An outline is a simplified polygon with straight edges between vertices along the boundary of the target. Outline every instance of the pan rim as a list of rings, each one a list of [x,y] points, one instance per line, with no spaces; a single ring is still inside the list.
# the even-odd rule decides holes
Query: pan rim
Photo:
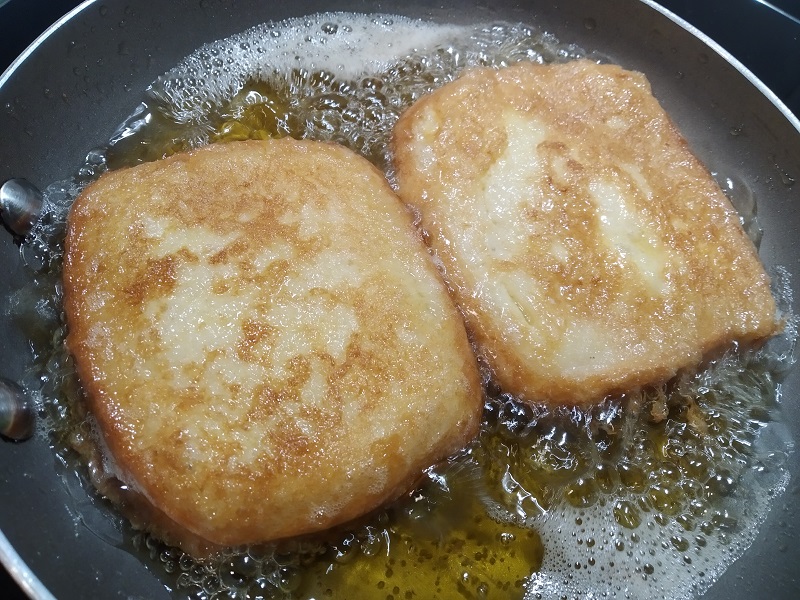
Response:
[[[22,559],[0,529],[0,561],[17,584],[28,596],[34,600],[56,600],[54,596],[39,579],[28,565]]]
[[[800,134],[800,118],[794,114],[782,100],[748,68],[727,50],[705,33],[690,23],[659,4],[654,0],[638,0],[642,3],[655,10],[669,19],[713,50],[726,62],[736,69],[743,76],[764,96],[774,105]]]
[[[63,25],[74,17],[77,13],[81,12],[90,5],[99,0],[83,0],[82,2],[53,23],[22,51],[14,60],[0,75],[0,90],[5,85],[12,75],[43,43],[49,37]]]

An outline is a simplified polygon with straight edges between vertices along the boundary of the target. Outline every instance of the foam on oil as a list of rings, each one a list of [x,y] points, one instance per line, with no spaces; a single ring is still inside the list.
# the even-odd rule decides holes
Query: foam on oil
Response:
[[[779,419],[780,376],[795,361],[796,331],[789,310],[791,300],[785,272],[775,272],[775,291],[789,324],[785,333],[757,352],[735,349],[702,372],[635,396],[612,399],[587,411],[524,405],[503,394],[486,376],[487,401],[480,439],[447,464],[431,469],[422,485],[407,497],[351,526],[314,538],[275,545],[234,549],[213,561],[199,561],[145,533],[125,529],[125,545],[150,563],[177,597],[208,598],[415,597],[532,598],[554,597],[687,598],[699,595],[747,548],[773,500],[786,486],[785,456],[792,446]],[[88,471],[71,449],[96,445],[96,433],[82,410],[71,359],[65,349],[60,286],[60,266],[65,219],[70,203],[84,186],[106,170],[154,159],[214,141],[290,136],[340,142],[367,157],[392,180],[389,136],[399,114],[419,97],[457,77],[467,66],[501,66],[522,60],[546,63],[588,56],[585,51],[528,26],[503,24],[471,27],[431,24],[388,15],[325,14],[269,24],[203,47],[151,85],[141,104],[104,147],[91,151],[75,178],[46,189],[46,215],[20,251],[33,283],[13,296],[10,308],[32,338],[38,361],[24,385],[36,394],[46,418],[41,433],[51,440],[71,482],[72,470]],[[753,240],[759,236],[752,193],[734,175],[716,174],[724,189],[731,195]],[[90,462],[91,480],[113,482],[100,463]],[[117,543],[104,527],[92,521],[101,538]],[[90,527],[77,506],[75,519]]]

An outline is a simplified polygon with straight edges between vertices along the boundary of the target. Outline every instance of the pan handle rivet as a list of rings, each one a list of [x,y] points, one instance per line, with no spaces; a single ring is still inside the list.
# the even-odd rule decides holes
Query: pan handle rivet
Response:
[[[41,191],[25,179],[18,178],[8,180],[0,186],[0,215],[4,224],[16,235],[25,236],[32,228],[40,217],[43,204],[43,197]]]
[[[0,377],[0,435],[11,440],[20,441],[30,438],[35,430],[35,412],[34,405],[19,385],[7,379]]]

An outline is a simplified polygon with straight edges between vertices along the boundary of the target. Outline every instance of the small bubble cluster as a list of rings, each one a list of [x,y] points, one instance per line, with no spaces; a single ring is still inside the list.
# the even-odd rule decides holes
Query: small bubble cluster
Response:
[[[587,410],[524,404],[498,390],[487,374],[484,418],[479,438],[460,455],[432,469],[415,491],[374,514],[317,538],[235,549],[201,561],[144,533],[125,528],[128,549],[141,557],[178,597],[201,600],[232,599],[373,597],[397,600],[405,598],[548,598],[552,597],[687,598],[701,594],[750,544],[772,501],[787,483],[785,460],[790,444],[780,419],[780,378],[796,360],[797,337],[787,273],[778,269],[772,280],[787,323],[786,331],[757,352],[734,349],[698,374],[685,374],[667,386],[608,400]],[[428,24],[386,15],[325,14],[281,23],[271,23],[201,48],[151,85],[141,103],[102,149],[91,150],[75,177],[45,190],[45,214],[19,250],[31,283],[12,295],[8,309],[31,341],[36,361],[24,384],[38,400],[46,432],[65,468],[88,471],[82,479],[103,477],[101,463],[79,459],[96,435],[82,408],[72,360],[66,350],[60,276],[66,216],[70,204],[84,186],[109,169],[157,159],[207,143],[288,136],[339,142],[368,158],[391,179],[390,131],[402,111],[416,100],[474,66],[500,67],[522,60],[548,64],[586,56],[603,59],[530,26],[499,23],[472,27]],[[755,199],[744,181],[715,174],[742,213],[742,223],[756,242],[760,234],[755,215]]]
[[[316,17],[260,26],[238,36],[204,47],[150,86],[145,101],[112,138],[108,162],[117,167],[160,158],[214,141],[229,141],[287,136],[341,143],[364,156],[390,175],[390,133],[401,112],[422,96],[456,78],[465,68],[480,66],[506,66],[522,60],[544,63],[569,60],[587,55],[580,47],[561,43],[551,35],[524,25],[497,24],[477,27],[436,26],[399,17],[365,16],[347,18],[339,14],[324,14]]]
[[[791,443],[784,427],[775,421],[779,403],[772,367],[775,357],[791,363],[793,352],[782,352],[777,346],[770,351],[732,351],[699,374],[683,377],[667,387],[613,400],[585,410],[520,406],[514,399],[500,396],[491,399],[481,441],[482,462],[502,483],[495,498],[497,515],[522,520],[541,534],[546,550],[541,570],[532,576],[529,588],[534,597],[581,597],[589,589],[601,596],[691,598],[701,594],[752,542],[773,497],[781,492],[789,479],[784,465]],[[769,425],[777,438],[765,444],[758,435]]]
[[[133,535],[132,543],[150,562],[172,577],[179,593],[198,599],[229,598],[303,598],[338,597],[342,590],[349,590],[358,597],[430,598],[450,597],[455,589],[472,598],[503,599],[523,596],[526,577],[541,563],[543,551],[541,539],[534,529],[492,519],[481,507],[482,478],[479,466],[465,453],[437,471],[429,471],[427,480],[414,492],[393,505],[359,523],[316,539],[295,540],[274,545],[236,549],[209,561],[198,561],[182,551],[165,545],[149,534],[139,532]]]

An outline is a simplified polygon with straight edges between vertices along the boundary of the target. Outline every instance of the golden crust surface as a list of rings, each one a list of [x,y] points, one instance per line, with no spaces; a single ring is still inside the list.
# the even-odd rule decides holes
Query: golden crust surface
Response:
[[[444,275],[483,356],[504,390],[530,401],[585,403],[669,379],[680,369],[696,366],[707,354],[735,341],[752,342],[773,334],[779,327],[769,281],[733,207],[653,96],[645,76],[616,67],[582,60],[547,66],[524,63],[498,70],[477,69],[423,98],[402,115],[395,128],[393,142],[398,193],[404,201],[419,208],[431,248],[442,262]]]
[[[68,343],[115,476],[145,497],[174,530],[166,532],[173,543],[197,538],[222,546],[262,542],[321,530],[360,516],[409,489],[425,468],[458,450],[477,432],[482,406],[479,376],[462,321],[405,209],[379,172],[362,158],[338,145],[284,139],[216,145],[105,175],[79,195],[69,215],[64,272]]]

